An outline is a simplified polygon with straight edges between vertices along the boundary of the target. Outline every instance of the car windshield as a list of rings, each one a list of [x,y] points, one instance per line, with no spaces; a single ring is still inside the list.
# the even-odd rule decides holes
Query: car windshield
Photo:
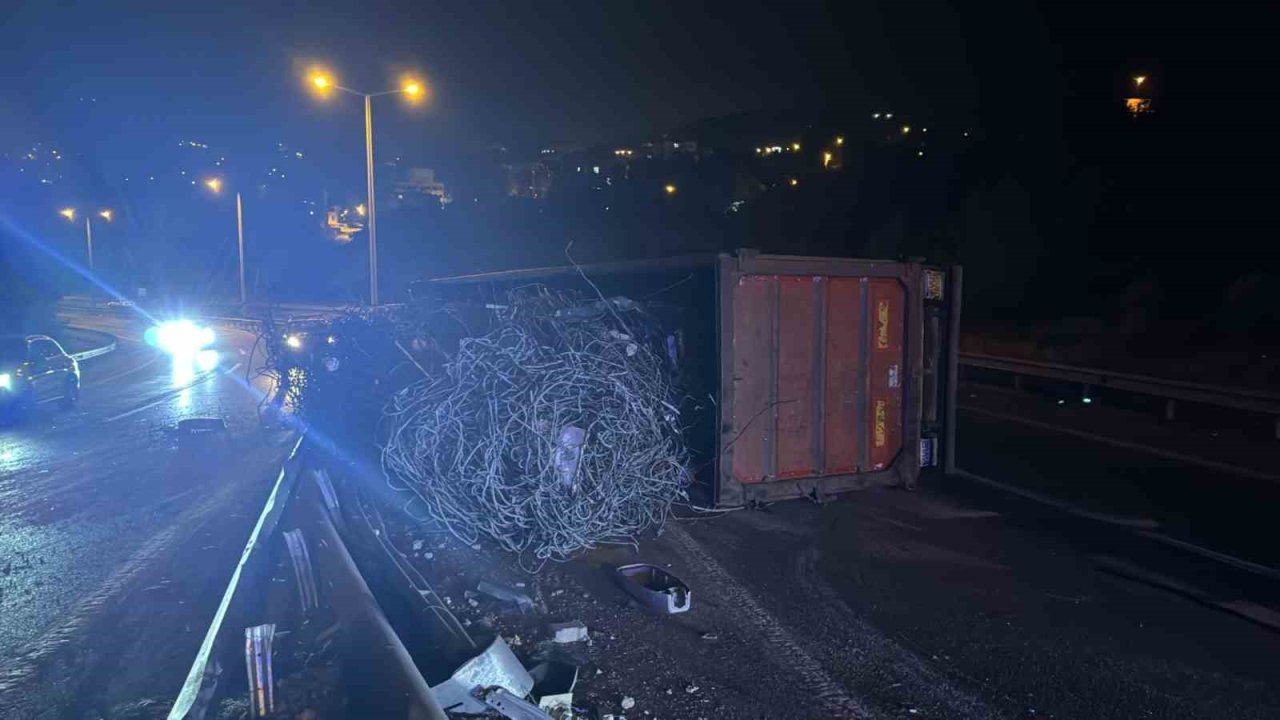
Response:
[[[0,338],[0,364],[5,365],[20,363],[24,361],[26,357],[26,343],[24,338]]]

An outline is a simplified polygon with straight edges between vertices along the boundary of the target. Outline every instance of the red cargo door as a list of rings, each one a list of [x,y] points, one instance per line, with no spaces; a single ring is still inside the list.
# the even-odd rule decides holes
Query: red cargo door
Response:
[[[870,334],[867,383],[869,399],[867,411],[868,430],[869,466],[862,468],[867,471],[882,470],[890,465],[901,449],[902,437],[903,373],[904,289],[897,280],[889,278],[873,278],[868,280],[868,330]]]

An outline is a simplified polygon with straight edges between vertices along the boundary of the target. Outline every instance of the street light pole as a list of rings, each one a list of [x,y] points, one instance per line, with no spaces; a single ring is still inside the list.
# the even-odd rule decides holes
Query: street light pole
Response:
[[[238,245],[239,275],[239,287],[240,301],[241,305],[247,304],[247,298],[245,276],[245,268],[244,245],[243,222],[241,198],[241,194],[238,190],[236,193],[236,210]]]
[[[376,226],[375,185],[374,174],[371,102],[373,96],[369,94],[364,94],[366,162],[367,170],[367,197],[369,244],[370,286],[370,306],[378,306],[378,272]]]
[[[412,99],[418,99],[424,95],[424,86],[418,81],[407,78],[399,89],[373,93],[364,93],[336,84],[330,76],[321,72],[314,72],[309,79],[311,85],[322,94],[334,90],[361,97],[364,101],[365,121],[365,134],[367,214],[369,241],[370,306],[378,306],[378,261],[376,227],[376,204],[373,154],[372,99],[379,96],[403,94]]]
[[[94,268],[94,263],[92,237],[91,224],[91,218],[86,214],[85,221],[86,242],[87,248],[88,265],[91,272]]]

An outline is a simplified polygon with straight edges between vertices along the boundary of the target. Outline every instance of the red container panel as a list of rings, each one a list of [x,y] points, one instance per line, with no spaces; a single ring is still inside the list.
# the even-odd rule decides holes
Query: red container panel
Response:
[[[774,356],[774,330],[777,287],[777,279],[773,276],[747,275],[739,277],[733,292],[733,410],[733,425],[735,434],[729,441],[733,450],[732,474],[737,482],[747,484],[762,482],[772,471],[772,383]]]
[[[895,278],[875,278],[869,280],[868,302],[870,314],[868,329],[871,335],[867,380],[869,390],[868,417],[870,430],[868,440],[870,463],[866,470],[880,470],[889,466],[900,450],[902,442],[903,364],[903,338],[905,301],[904,288]]]
[[[860,352],[863,335],[862,279],[837,277],[827,280],[825,316],[826,322],[826,354],[824,366],[825,381],[823,412],[823,474],[844,474],[857,472],[861,442],[857,412],[865,387]]]
[[[817,474],[817,444],[818,430],[815,426],[815,406],[821,380],[815,372],[821,348],[817,344],[820,294],[823,289],[822,278],[805,276],[783,276],[778,278],[778,304],[777,387],[775,411],[777,456],[774,475],[780,478],[806,477]]]

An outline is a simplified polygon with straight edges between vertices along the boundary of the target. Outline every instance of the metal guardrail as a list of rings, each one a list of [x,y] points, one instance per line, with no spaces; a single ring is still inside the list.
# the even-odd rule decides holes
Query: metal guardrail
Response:
[[[110,353],[117,349],[117,342],[113,337],[109,344],[88,350],[76,353],[70,353],[69,355],[78,362]]]
[[[1037,377],[1082,384],[1087,388],[1104,387],[1165,399],[1165,419],[1173,419],[1177,401],[1182,401],[1276,416],[1276,437],[1280,440],[1280,394],[1245,388],[1220,386],[1052,363],[972,353],[960,353],[959,365],[1008,373],[1017,376]]]

